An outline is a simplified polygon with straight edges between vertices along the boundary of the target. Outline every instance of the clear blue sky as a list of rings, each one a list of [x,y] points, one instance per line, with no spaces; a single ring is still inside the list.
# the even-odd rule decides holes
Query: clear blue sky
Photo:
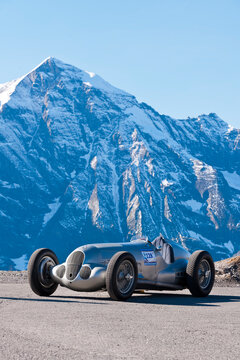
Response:
[[[0,83],[14,79],[26,73],[48,56],[53,56],[85,70],[95,72],[114,85],[135,95],[139,101],[144,101],[162,113],[181,118],[211,112],[215,112],[227,122],[240,128],[240,0],[93,0],[38,0],[0,0]]]

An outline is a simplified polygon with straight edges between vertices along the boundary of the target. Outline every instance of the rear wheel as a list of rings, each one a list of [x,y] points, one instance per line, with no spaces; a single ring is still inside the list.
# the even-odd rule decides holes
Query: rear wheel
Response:
[[[48,296],[54,293],[57,288],[58,284],[52,280],[50,273],[51,272],[51,268],[59,263],[58,259],[54,252],[48,249],[42,248],[44,249],[39,249],[34,252],[31,256],[28,265],[28,278],[31,289],[38,295],[43,296]]]
[[[114,300],[126,300],[131,296],[135,289],[138,275],[137,264],[134,256],[127,252],[117,252],[111,259],[108,265],[106,276],[106,284],[107,290],[110,296]]]
[[[187,286],[193,296],[199,297],[203,297],[208,295],[211,291],[214,283],[215,273],[215,268],[213,260],[210,254],[206,251],[198,250],[200,251],[196,251],[190,256],[186,271],[187,281]]]

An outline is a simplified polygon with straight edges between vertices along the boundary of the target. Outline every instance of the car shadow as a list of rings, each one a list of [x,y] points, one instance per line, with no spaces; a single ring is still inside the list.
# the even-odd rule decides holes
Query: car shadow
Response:
[[[240,296],[222,295],[211,295],[202,298],[198,297],[194,297],[189,294],[177,294],[149,292],[141,293],[135,292],[127,302],[132,303],[144,304],[165,305],[169,306],[173,305],[182,306],[220,306],[221,303],[240,302]],[[91,296],[80,295],[76,296],[56,296],[51,296],[58,299],[62,299],[66,298],[68,299],[89,300],[98,300],[99,303],[103,303],[107,301],[112,301],[106,292],[106,296],[97,297],[93,295]]]
[[[185,306],[220,306],[221,303],[240,302],[240,296],[222,295],[209,295],[206,297],[193,297],[192,295],[184,294],[154,293],[149,292],[144,294],[141,296],[137,296],[134,294],[129,300],[129,302],[146,304],[163,305],[172,306],[170,305]]]
[[[137,292],[132,295],[130,299],[127,300],[128,303],[145,304],[161,305],[172,306],[198,306],[213,307],[220,306],[221,303],[240,302],[240,296],[222,295],[211,295],[202,298],[198,297],[194,297],[189,294],[180,294],[149,292],[150,291],[142,293]],[[101,292],[101,296],[95,296],[94,293],[88,296],[80,294],[76,296],[60,295],[53,295],[49,297],[32,298],[12,297],[0,297],[0,300],[27,301],[34,302],[40,302],[73,303],[81,303],[94,305],[98,304],[101,305],[105,305],[109,304],[114,301],[109,298],[107,292]]]
[[[67,297],[61,296],[57,297],[52,296],[50,297],[31,298],[13,297],[0,297],[0,300],[6,300],[21,301],[40,302],[46,302],[69,303],[77,303],[96,304],[103,304],[103,302],[98,302],[82,301],[82,297],[71,297],[65,296]],[[89,297],[89,299],[93,300],[93,298]],[[98,300],[100,299],[98,298],[97,298]],[[75,300],[72,299],[77,299]]]

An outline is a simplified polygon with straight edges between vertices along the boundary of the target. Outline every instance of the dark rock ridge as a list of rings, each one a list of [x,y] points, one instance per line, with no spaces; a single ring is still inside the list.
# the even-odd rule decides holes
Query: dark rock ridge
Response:
[[[28,74],[15,81],[0,86],[0,269],[23,269],[31,252],[38,247],[51,247],[62,260],[74,248],[84,243],[106,241],[124,241],[136,234],[145,234],[151,240],[160,233],[182,244],[192,251],[199,248],[209,250],[217,261],[239,251],[240,220],[240,131],[231,127],[214,114],[179,120],[160,114],[145,103],[139,103],[135,97],[110,85],[98,76],[78,69],[53,58],[48,58]]]

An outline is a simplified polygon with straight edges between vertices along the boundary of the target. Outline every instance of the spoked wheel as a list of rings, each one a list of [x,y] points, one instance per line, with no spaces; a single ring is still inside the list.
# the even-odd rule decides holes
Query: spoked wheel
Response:
[[[57,288],[58,284],[52,280],[51,275],[51,270],[55,265],[59,264],[58,259],[54,252],[48,249],[39,249],[34,252],[30,258],[28,265],[28,278],[31,289],[38,295],[43,296],[48,296],[54,293]]]
[[[199,266],[198,275],[199,281],[199,285],[202,290],[207,289],[211,281],[212,276],[210,263],[205,259],[204,259],[200,262]]]
[[[214,283],[215,273],[215,268],[213,260],[211,256],[207,251],[202,251],[200,250],[195,252],[190,256],[186,271],[187,279],[187,285],[189,289],[193,296],[199,297],[203,297],[208,295],[211,291]]]
[[[129,298],[135,290],[138,274],[137,268],[137,264],[135,258],[130,253],[126,252],[118,252],[113,256],[108,265],[106,276],[106,284],[107,290],[110,296],[114,300],[125,300]]]

